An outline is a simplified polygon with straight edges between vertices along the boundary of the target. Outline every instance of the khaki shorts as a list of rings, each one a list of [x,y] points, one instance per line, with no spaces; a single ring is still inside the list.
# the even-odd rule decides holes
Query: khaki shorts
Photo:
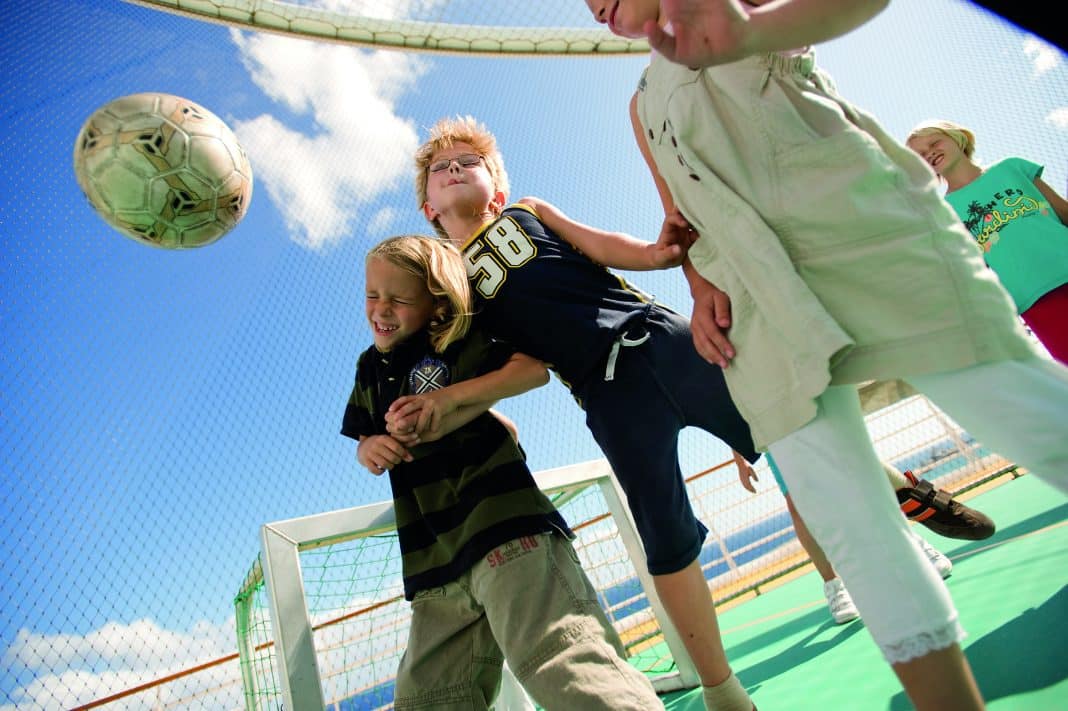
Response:
[[[644,711],[663,707],[646,676],[627,663],[620,639],[606,616],[570,542],[561,534],[548,533],[514,539],[494,549],[458,579],[444,586],[421,591],[414,597],[408,647],[398,669],[394,708],[445,711],[487,709],[498,691],[504,659],[524,687],[542,708],[567,710]]]

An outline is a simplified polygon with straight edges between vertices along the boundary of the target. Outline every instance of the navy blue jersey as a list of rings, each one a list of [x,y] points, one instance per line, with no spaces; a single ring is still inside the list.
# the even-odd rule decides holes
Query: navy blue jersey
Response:
[[[701,357],[694,347],[688,319],[661,304],[587,257],[545,226],[529,207],[514,205],[467,241],[463,248],[468,274],[478,299],[477,324],[516,349],[551,365],[586,411],[586,423],[623,488],[645,549],[647,567],[653,575],[676,573],[692,562],[701,550],[708,529],[694,515],[678,459],[678,433],[687,426],[698,427],[721,439],[752,462],[758,459],[748,427],[730,398],[722,370]],[[607,377],[608,354],[617,340],[621,345],[612,364],[612,378]]]
[[[505,209],[500,217],[467,240],[462,250],[477,302],[479,325],[519,350],[548,364],[570,388],[582,382],[604,358],[613,341],[633,320],[642,318],[652,304],[652,298],[607,269],[589,259],[541,222],[530,207],[515,204]]]

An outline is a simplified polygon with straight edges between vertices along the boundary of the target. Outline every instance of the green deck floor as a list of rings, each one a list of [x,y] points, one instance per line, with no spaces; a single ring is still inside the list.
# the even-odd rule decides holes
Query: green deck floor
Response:
[[[917,530],[954,561],[954,570],[947,583],[968,634],[963,644],[990,711],[1068,711],[1068,499],[1033,476],[1024,475],[975,496],[968,503],[992,517],[999,528],[995,536],[979,543],[942,538],[919,526]],[[761,711],[804,711],[810,709],[853,711],[912,708],[888,665],[884,662],[861,620],[839,626],[833,623],[826,608],[819,576],[812,571],[720,614],[729,660]],[[699,689],[662,696],[669,711],[704,711]]]

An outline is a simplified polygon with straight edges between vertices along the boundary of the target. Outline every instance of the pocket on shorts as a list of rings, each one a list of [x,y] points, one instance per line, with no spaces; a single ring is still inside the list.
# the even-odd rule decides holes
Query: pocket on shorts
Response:
[[[563,536],[548,534],[549,538],[546,542],[551,545],[553,566],[554,571],[559,581],[569,592],[573,600],[585,604],[597,601],[596,592],[583,567],[577,551],[571,542]],[[566,551],[560,556],[561,550]]]
[[[572,562],[576,564],[581,566],[581,562],[579,557],[577,551],[572,544],[568,543],[564,545],[567,549],[568,555]]]

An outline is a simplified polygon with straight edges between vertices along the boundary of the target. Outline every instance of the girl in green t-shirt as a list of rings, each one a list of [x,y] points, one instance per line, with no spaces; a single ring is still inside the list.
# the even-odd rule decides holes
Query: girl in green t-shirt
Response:
[[[975,134],[968,128],[947,120],[929,120],[914,127],[907,140],[907,145],[922,157],[947,186],[945,198],[958,214],[981,248],[985,259],[1012,297],[1021,316],[1032,332],[1055,359],[1068,365],[1068,202],[1041,178],[1043,166],[1019,157],[1006,158],[984,168],[974,160]]]

